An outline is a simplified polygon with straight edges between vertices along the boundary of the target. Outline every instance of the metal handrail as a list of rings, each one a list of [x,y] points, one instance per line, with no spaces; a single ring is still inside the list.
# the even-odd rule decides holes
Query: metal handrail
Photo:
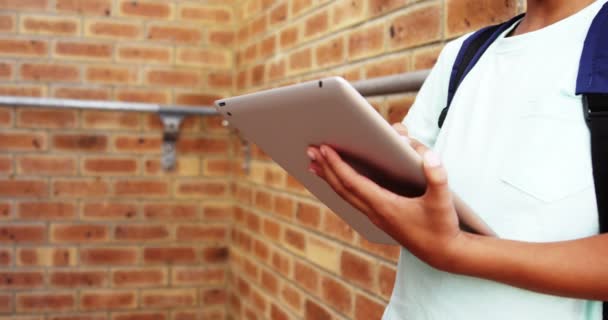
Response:
[[[98,110],[113,111],[158,113],[164,126],[163,141],[163,152],[162,161],[163,167],[167,170],[174,168],[176,159],[175,144],[178,137],[180,124],[185,116],[210,116],[219,114],[213,107],[205,106],[187,106],[109,101],[99,101],[67,99],[0,96],[0,106],[21,107],[34,107],[60,109]],[[429,69],[413,72],[357,81],[351,84],[362,95],[367,97],[417,91],[429,74]],[[247,170],[250,157],[249,144],[245,143],[246,162],[243,167]]]

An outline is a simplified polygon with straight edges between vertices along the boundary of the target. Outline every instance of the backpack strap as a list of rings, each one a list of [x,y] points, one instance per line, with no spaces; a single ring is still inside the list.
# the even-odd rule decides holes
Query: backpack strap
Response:
[[[463,42],[452,69],[448,90],[448,97],[446,106],[442,111],[439,117],[438,126],[441,128],[447,116],[451,102],[460,84],[469,72],[475,65],[487,49],[496,39],[503,32],[523,17],[523,13],[506,22],[484,28],[474,33]]]
[[[608,164],[608,118],[608,2],[602,8],[594,19],[588,32],[581,57],[577,81],[576,94],[583,94],[584,115],[590,130],[594,181],[600,222],[600,233],[608,232]]]
[[[608,99],[608,2],[600,10],[592,22],[586,38],[579,66],[579,72],[577,80],[576,94],[583,94],[584,115],[590,130],[592,163],[597,205],[598,209],[600,233],[608,233]],[[608,320],[608,302],[604,302],[603,307],[602,320]]]

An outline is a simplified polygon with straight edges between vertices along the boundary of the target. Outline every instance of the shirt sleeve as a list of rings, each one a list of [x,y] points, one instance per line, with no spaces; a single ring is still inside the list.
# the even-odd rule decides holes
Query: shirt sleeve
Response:
[[[408,128],[408,132],[411,137],[430,147],[434,146],[439,130],[438,123],[439,115],[447,103],[447,98],[450,73],[460,47],[466,36],[464,36],[447,44],[442,50],[436,63],[417,95],[414,103],[403,120],[402,123]]]

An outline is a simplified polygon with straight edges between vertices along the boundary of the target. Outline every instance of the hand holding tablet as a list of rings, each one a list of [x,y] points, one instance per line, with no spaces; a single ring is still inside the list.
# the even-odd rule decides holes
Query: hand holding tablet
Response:
[[[343,199],[324,181],[308,171],[309,160],[305,152],[308,146],[326,144],[338,151],[357,171],[368,175],[375,181],[382,181],[386,187],[405,195],[414,196],[422,194],[426,185],[420,156],[376,111],[348,82],[338,76],[216,101],[216,108],[229,122],[231,126],[238,128],[243,137],[256,144],[276,162],[300,182],[314,195],[369,241],[394,245],[396,241],[368,220],[366,216]],[[481,234],[493,235],[492,230],[460,201],[455,201],[461,224]]]

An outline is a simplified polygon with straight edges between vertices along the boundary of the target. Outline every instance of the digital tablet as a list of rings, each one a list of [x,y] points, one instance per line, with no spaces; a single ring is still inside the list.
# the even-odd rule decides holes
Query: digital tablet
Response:
[[[242,136],[259,147],[330,209],[337,214],[356,231],[373,243],[396,244],[395,240],[368,220],[364,214],[344,200],[322,179],[308,171],[310,160],[306,154],[307,146],[326,144],[332,146],[358,171],[366,175],[379,184],[402,195],[415,196],[423,194],[426,184],[422,169],[422,158],[347,81],[340,77],[331,77],[215,101],[215,106],[233,128],[238,129]],[[455,202],[461,224],[465,229],[486,235],[494,235],[493,231],[458,198]]]

